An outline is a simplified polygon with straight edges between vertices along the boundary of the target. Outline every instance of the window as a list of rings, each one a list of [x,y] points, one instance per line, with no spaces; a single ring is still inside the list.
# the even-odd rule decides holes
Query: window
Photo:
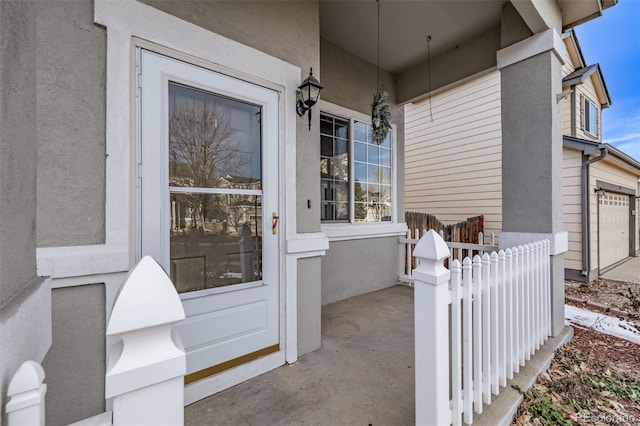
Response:
[[[584,115],[583,126],[584,130],[592,135],[597,136],[598,134],[598,109],[594,103],[585,97],[584,100]]]
[[[385,140],[379,145],[373,140],[371,124],[351,118],[341,118],[321,112],[321,136],[320,163],[321,185],[321,219],[326,222],[369,223],[392,221],[392,131],[388,134]]]

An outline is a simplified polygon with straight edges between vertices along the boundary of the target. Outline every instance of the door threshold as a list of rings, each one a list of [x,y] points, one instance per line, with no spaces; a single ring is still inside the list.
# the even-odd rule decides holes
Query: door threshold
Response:
[[[259,358],[276,352],[280,349],[279,344],[276,344],[241,356],[224,362],[192,373],[185,376],[184,383],[186,385],[205,378],[241,365]]]

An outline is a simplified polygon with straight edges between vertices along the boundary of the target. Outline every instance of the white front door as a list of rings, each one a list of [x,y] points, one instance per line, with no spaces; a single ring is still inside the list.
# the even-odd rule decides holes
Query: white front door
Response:
[[[152,255],[170,275],[181,297],[187,317],[177,328],[187,355],[187,383],[279,350],[280,336],[279,305],[278,170],[279,94],[271,89],[145,50],[140,50],[140,111],[138,148],[140,256]]]

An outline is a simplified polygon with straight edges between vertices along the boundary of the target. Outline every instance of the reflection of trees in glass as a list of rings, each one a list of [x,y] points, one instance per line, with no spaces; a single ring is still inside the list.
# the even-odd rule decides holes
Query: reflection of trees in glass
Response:
[[[169,116],[169,139],[170,185],[203,188],[213,187],[218,179],[232,172],[238,174],[249,163],[250,159],[243,155],[234,139],[234,131],[231,127],[223,109],[214,102],[204,102],[196,100],[187,100],[177,104]],[[210,209],[202,194],[185,194],[183,198],[192,210],[193,222],[191,226],[204,229],[204,222]]]
[[[366,199],[365,192],[362,188],[361,184],[356,178],[354,185],[354,195],[355,201],[354,212],[356,220],[365,220],[367,215],[367,210],[365,205]]]

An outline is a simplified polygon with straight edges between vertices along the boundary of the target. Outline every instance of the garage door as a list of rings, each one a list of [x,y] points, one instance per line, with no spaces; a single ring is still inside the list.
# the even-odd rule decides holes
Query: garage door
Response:
[[[629,196],[620,194],[609,193],[599,197],[599,215],[598,219],[599,239],[599,251],[600,261],[599,268],[603,269],[629,256],[629,222],[630,218],[629,209]]]

